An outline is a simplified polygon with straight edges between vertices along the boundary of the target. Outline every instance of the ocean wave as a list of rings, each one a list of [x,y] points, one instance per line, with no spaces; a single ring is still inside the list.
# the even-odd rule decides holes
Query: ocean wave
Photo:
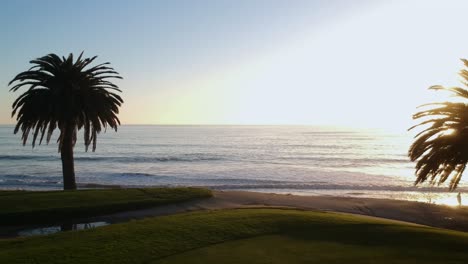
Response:
[[[13,180],[50,180],[61,179],[61,175],[59,176],[44,176],[40,175],[34,176],[35,175],[16,174],[7,174],[5,175],[0,175],[0,179]]]
[[[338,163],[343,163],[339,165],[349,165],[353,166],[357,164],[368,164],[372,165],[386,163],[410,163],[410,159],[398,158],[353,158],[338,157],[318,156],[290,156],[286,157],[282,157],[278,160],[294,161],[295,160],[299,161],[322,162],[333,162],[335,166],[337,162]]]
[[[43,176],[21,175],[0,175],[0,185],[2,188],[11,186],[26,187],[34,186],[41,187],[54,186],[62,184],[62,176]]]
[[[8,160],[12,161],[21,160],[36,160],[41,161],[56,160],[61,158],[59,156],[41,155],[0,155],[0,161],[3,160],[8,161]]]
[[[75,156],[75,161],[94,162],[104,161],[109,162],[126,163],[130,162],[135,163],[144,163],[167,162],[186,162],[209,161],[215,161],[222,160],[222,158],[217,156],[197,155],[188,155],[172,156],[106,156]],[[55,156],[27,155],[0,155],[0,160],[9,161],[19,161],[23,160],[32,161],[53,161],[60,160],[60,155]]]
[[[188,162],[211,161],[231,160],[236,158],[234,156],[230,157],[223,157],[218,155],[208,154],[183,154],[179,155],[157,156],[93,156],[85,156],[75,155],[75,161],[92,162],[100,162],[100,161],[124,163],[130,162],[137,163],[175,162]],[[344,164],[377,163],[409,163],[409,159],[403,158],[403,156],[397,157],[393,156],[388,158],[383,157],[371,158],[364,158],[358,157],[354,158],[342,157],[330,157],[330,153],[324,153],[323,155],[319,154],[314,156],[300,155],[270,157],[264,162],[268,163],[278,161],[295,161],[328,162],[343,162]],[[23,160],[34,161],[53,161],[60,160],[60,153],[56,156],[46,155],[0,155],[0,161],[19,161]],[[253,160],[259,161],[258,158]]]
[[[109,175],[112,177],[128,177],[132,178],[139,177],[149,177],[153,179],[166,178],[170,177],[169,176],[159,175],[147,173],[126,172],[121,172],[123,173],[114,173]],[[174,178],[173,176],[172,178]]]
[[[139,156],[119,157],[121,156],[113,157],[108,156],[104,157],[76,157],[75,160],[82,161],[100,161],[121,162],[128,162],[143,163],[166,162],[186,162],[209,161],[214,161],[223,160],[219,157],[212,156],[184,155],[179,156]]]
[[[241,178],[201,178],[196,180],[203,183],[209,183],[214,185],[219,184],[220,186],[227,185],[232,185],[239,186],[237,185],[259,186],[272,186],[293,185],[299,183],[296,181],[275,180],[269,179],[242,178]],[[308,181],[308,184],[312,185],[315,184],[326,184],[326,181]]]
[[[0,186],[4,187],[7,186],[29,186],[32,184],[35,186],[42,186],[57,185],[62,184],[62,181],[40,181],[42,180],[33,181],[13,180],[1,180],[0,178]]]
[[[323,181],[309,181],[305,182],[262,179],[230,178],[186,178],[178,176],[160,175],[148,173],[132,172],[123,172],[121,173],[104,173],[97,175],[89,175],[80,179],[90,184],[101,184],[106,185],[113,184],[134,185],[142,187],[146,187],[163,185],[172,186],[185,185],[202,186],[217,190],[239,190],[262,191],[275,192],[279,191],[284,192],[310,192],[324,190],[334,190],[356,192],[361,192],[365,191],[372,192],[388,191],[401,192],[450,192],[447,187],[441,186],[426,187],[416,186],[410,184],[401,184],[390,185],[386,184],[378,185],[370,185],[346,183],[344,184],[331,183]],[[0,189],[13,187],[26,189],[35,187],[46,188],[57,188],[62,186],[62,176],[51,176],[15,175],[11,174],[9,175],[0,175]],[[468,192],[468,187],[459,187],[456,192]],[[113,178],[114,180],[108,181]]]

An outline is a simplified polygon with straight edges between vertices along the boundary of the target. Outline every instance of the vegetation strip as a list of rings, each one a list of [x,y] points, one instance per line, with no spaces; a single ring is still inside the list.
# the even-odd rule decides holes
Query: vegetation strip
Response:
[[[291,258],[290,263],[327,263],[360,257],[362,263],[374,261],[378,263],[440,263],[441,259],[446,263],[464,263],[468,257],[468,233],[452,231],[346,214],[277,209],[237,209],[231,210],[205,211],[152,218],[107,226],[92,230],[65,232],[46,236],[0,240],[0,263],[197,263],[195,255],[209,263],[225,261],[226,248],[232,246],[232,260],[245,258],[250,263],[262,263],[266,259],[254,258],[274,249],[276,255],[284,253],[283,259]],[[301,260],[293,255],[306,256]],[[287,245],[297,245],[297,250]],[[306,252],[315,251],[315,255]],[[335,253],[340,250],[340,254]]]
[[[208,189],[184,187],[182,188],[155,188],[133,189],[115,189],[93,190],[65,191],[49,191],[45,192],[23,191],[0,191],[0,225],[51,223],[75,218],[90,217],[99,215],[163,205],[191,200],[201,198],[211,197],[212,193]]]

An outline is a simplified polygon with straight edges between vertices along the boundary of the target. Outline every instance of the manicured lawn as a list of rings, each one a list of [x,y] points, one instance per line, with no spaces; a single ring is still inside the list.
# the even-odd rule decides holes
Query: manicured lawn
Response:
[[[211,190],[199,188],[141,188],[139,189],[115,189],[93,190],[63,191],[34,192],[32,191],[0,191],[0,224],[27,224],[46,223],[80,217],[85,217],[134,209],[138,209],[167,204],[185,201],[212,196]]]
[[[425,263],[468,263],[468,233],[438,229],[383,220],[337,213],[274,209],[237,209],[199,212],[152,218],[107,226],[91,230],[66,232],[48,236],[0,240],[0,263]]]
[[[447,255],[444,249],[439,249],[435,252],[430,253],[425,249],[412,249],[407,247],[391,245],[372,245],[356,243],[348,243],[340,241],[315,240],[313,236],[307,238],[303,238],[287,235],[267,235],[252,238],[237,240],[190,251],[165,258],[160,261],[155,263],[167,264],[171,263],[190,264],[221,263],[229,264],[246,263],[254,263],[258,264],[263,263],[279,264],[286,263],[324,263],[329,264],[334,263],[338,264],[345,263],[393,263],[398,264],[409,263],[467,263],[467,254],[463,254],[461,249],[453,254]]]

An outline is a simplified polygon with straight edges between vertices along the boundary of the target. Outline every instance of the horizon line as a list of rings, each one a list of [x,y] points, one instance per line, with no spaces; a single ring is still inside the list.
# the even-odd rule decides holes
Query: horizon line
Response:
[[[286,123],[273,123],[267,124],[257,123],[259,124],[251,123],[221,123],[217,124],[209,123],[178,123],[174,124],[168,123],[124,123],[119,126],[266,126],[283,126],[312,127],[332,128],[341,129],[367,129],[386,130],[389,128],[375,126],[371,127],[372,126],[353,126],[341,124],[316,124],[294,123],[290,124]],[[15,123],[0,123],[0,126],[15,126]]]

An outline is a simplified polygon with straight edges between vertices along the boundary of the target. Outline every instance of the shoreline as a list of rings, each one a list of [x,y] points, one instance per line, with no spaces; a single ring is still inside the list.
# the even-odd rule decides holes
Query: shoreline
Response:
[[[424,203],[420,202],[386,199],[364,198],[357,198],[326,196],[303,196],[288,194],[265,193],[245,191],[225,191],[213,190],[213,197],[186,202],[139,210],[126,211],[118,213],[89,218],[85,219],[90,222],[107,222],[111,224],[125,222],[134,219],[138,219],[204,210],[214,210],[248,208],[262,208],[269,207],[308,210],[325,211],[355,214],[388,219],[435,227],[468,232],[468,206],[457,206],[457,207]]]
[[[275,194],[289,194],[299,196],[317,196],[338,197],[358,199],[385,199],[399,201],[404,201],[417,202],[440,205],[454,206],[458,206],[457,194],[461,192],[461,205],[468,205],[468,190],[462,188],[455,191],[450,191],[446,188],[439,187],[435,188],[424,186],[419,188],[412,186],[402,190],[396,188],[372,189],[366,189],[324,188],[312,189],[282,188],[282,185],[277,188],[263,188],[260,186],[252,186],[248,188],[234,186],[188,185],[168,185],[164,184],[160,185],[129,185],[113,184],[91,183],[77,183],[79,189],[113,189],[142,188],[153,188],[189,187],[206,188],[214,191],[227,192],[234,192],[238,191],[253,192]],[[62,191],[62,185],[57,188],[12,188],[0,189],[6,191],[18,190],[19,191]]]
[[[252,185],[248,187],[244,186],[228,185],[220,186],[214,185],[195,185],[173,184],[139,185],[112,184],[88,182],[78,182],[77,185],[79,190],[88,189],[122,189],[145,188],[195,187],[208,189],[221,192],[235,192],[239,191],[300,196],[317,196],[336,197],[358,199],[379,199],[399,201],[417,202],[429,204],[451,206],[468,206],[468,189],[463,186],[454,191],[451,191],[444,187],[426,186],[408,186],[404,187],[392,186],[387,186],[389,188],[384,188],[385,186],[372,186],[369,188],[362,187],[349,189],[345,188],[285,188],[281,185],[276,188]],[[60,183],[57,187],[45,186],[18,188],[3,188],[0,185],[0,191],[60,191],[64,189]]]
[[[306,189],[262,188],[254,186],[251,188],[237,188],[234,186],[226,188],[217,186],[191,185],[125,185],[113,184],[91,183],[77,183],[79,189],[116,189],[139,188],[153,188],[191,187],[208,189],[221,192],[238,192],[236,191],[276,194],[283,194],[301,196],[317,196],[338,197],[358,199],[380,199],[400,201],[418,202],[430,204],[452,206],[459,206],[456,196],[460,191],[461,195],[461,205],[468,205],[468,191],[464,189],[457,191],[450,191],[445,188],[432,189],[429,187],[410,188],[407,190],[383,189],[384,190],[376,189]],[[57,189],[20,189],[28,191],[61,191],[61,186]]]

